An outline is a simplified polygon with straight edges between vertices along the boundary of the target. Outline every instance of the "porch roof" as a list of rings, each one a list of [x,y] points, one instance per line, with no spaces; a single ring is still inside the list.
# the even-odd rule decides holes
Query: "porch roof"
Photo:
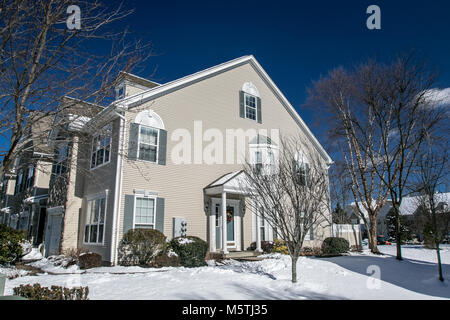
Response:
[[[249,182],[247,178],[247,174],[243,170],[239,170],[228,173],[220,177],[204,188],[206,195],[220,194],[224,192],[235,194],[240,194],[245,195],[251,193],[251,187],[249,186]]]

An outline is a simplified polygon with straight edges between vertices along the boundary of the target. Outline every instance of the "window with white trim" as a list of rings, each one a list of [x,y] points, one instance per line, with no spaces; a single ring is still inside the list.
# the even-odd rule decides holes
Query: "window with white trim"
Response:
[[[257,99],[256,97],[246,93],[244,94],[245,112],[245,116],[247,119],[256,120],[256,116],[257,112],[256,113],[257,103]]]
[[[112,128],[112,124],[109,124],[103,127],[101,131],[93,137],[92,143],[91,162],[91,169],[95,168],[102,165],[110,162],[111,144]]]
[[[295,157],[295,158],[293,162],[293,168],[296,179],[301,186],[307,186],[309,183],[310,168],[309,163],[307,159],[302,152],[298,152]]]
[[[145,197],[136,197],[135,205],[134,220],[134,228],[146,228],[155,229],[155,198]]]
[[[58,146],[57,157],[55,163],[53,164],[52,171],[53,174],[58,175],[64,174],[67,170],[66,161],[68,157],[68,145],[66,144],[62,144]]]
[[[152,162],[157,162],[158,146],[159,133],[159,129],[151,127],[140,125],[139,128],[139,136],[138,157],[139,159]]]
[[[33,184],[34,172],[34,166],[32,165],[30,165],[27,171],[27,175],[25,183],[25,189],[31,188]]]
[[[254,169],[257,174],[261,173],[261,170],[263,166],[262,156],[262,152],[260,151],[255,151],[255,158],[254,165]]]
[[[97,244],[103,243],[104,235],[104,229],[106,209],[106,196],[90,200],[87,203],[86,215],[85,226],[84,243]]]

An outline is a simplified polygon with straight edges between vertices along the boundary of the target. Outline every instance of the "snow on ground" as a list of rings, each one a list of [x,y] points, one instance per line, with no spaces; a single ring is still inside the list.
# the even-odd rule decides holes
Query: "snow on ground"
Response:
[[[345,256],[329,258],[301,257],[298,262],[298,284],[290,283],[290,273],[291,265],[289,257],[278,254],[265,255],[264,261],[248,262],[239,262],[227,259],[222,265],[210,262],[208,266],[197,268],[164,268],[158,269],[134,267],[106,267],[75,271],[84,273],[29,276],[23,276],[6,282],[6,294],[12,294],[12,289],[20,284],[39,283],[44,286],[58,285],[70,287],[77,286],[89,286],[89,299],[237,299],[241,300],[254,299],[440,299],[450,299],[450,246],[445,246],[441,254],[446,282],[442,283],[438,281],[435,251],[426,249],[420,246],[403,246],[404,261],[396,261],[395,256],[395,246],[380,246],[383,256],[374,255],[367,252]],[[369,275],[379,270],[380,282]]]

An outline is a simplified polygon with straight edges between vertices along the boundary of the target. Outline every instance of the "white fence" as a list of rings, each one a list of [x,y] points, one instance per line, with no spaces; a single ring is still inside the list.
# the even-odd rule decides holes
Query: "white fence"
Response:
[[[361,234],[360,225],[354,224],[333,224],[333,232],[334,236],[339,237],[341,237],[348,240],[351,246],[352,245],[361,245]]]

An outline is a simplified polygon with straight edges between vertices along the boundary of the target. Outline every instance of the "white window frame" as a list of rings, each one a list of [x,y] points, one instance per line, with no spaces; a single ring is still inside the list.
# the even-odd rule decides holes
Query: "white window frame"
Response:
[[[151,195],[135,194],[134,197],[133,217],[133,229],[137,228],[136,227],[136,225],[142,226],[143,225],[148,226],[152,226],[152,229],[156,229],[156,195]],[[151,199],[154,201],[153,212],[153,224],[144,224],[142,223],[136,224],[136,209],[137,199],[139,198]]]
[[[88,245],[99,245],[103,246],[105,242],[106,219],[107,207],[108,203],[107,199],[109,194],[106,192],[99,195],[86,199],[85,212],[85,217],[83,233],[83,244]],[[99,213],[99,218],[97,222],[97,237],[96,242],[91,242],[90,239],[91,225],[95,225],[87,221],[91,219],[92,205],[91,206],[91,212],[88,212],[89,202],[93,202],[95,206],[95,201],[104,199],[105,205],[104,204],[103,223],[103,227],[102,242],[98,242],[99,234],[99,229],[101,219],[100,218],[101,213]],[[86,227],[89,226],[88,231],[88,238],[87,236],[88,241],[85,241],[86,237]]]
[[[94,170],[105,165],[109,164],[111,162],[112,140],[112,132],[113,128],[111,122],[102,128],[100,132],[94,135],[91,142],[91,149],[90,166],[90,170]],[[97,164],[97,154],[102,151],[103,153],[103,161],[101,164]],[[101,145],[102,140],[109,138],[109,144]],[[109,146],[109,152],[108,161],[105,161],[105,157],[106,151]],[[95,163],[93,166],[92,159],[95,153]],[[99,139],[99,143],[95,143],[96,139]],[[96,148],[94,152],[94,143],[96,144]]]
[[[258,115],[257,116],[257,111],[258,97],[244,92],[244,108],[245,118],[253,121],[257,121]],[[255,106],[254,108],[248,105],[247,104],[247,96],[255,99]],[[247,116],[247,109],[249,108],[254,109],[255,119],[253,119]]]
[[[137,159],[141,161],[144,161],[149,163],[153,163],[157,164],[159,160],[159,151],[160,135],[160,131],[161,129],[154,127],[139,124],[138,128],[137,149]],[[156,156],[155,161],[148,160],[140,158],[140,148],[141,140],[140,142],[141,136],[141,129],[142,127],[149,128],[157,131],[157,136],[156,145],[146,144],[148,143],[142,143],[152,146],[156,146]]]

